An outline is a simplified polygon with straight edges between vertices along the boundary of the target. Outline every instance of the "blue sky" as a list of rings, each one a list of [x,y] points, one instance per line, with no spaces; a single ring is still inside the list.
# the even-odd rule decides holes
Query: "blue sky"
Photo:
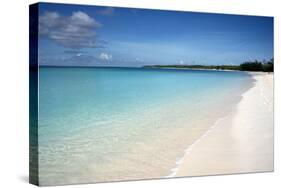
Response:
[[[56,4],[41,3],[39,7],[39,65],[45,65],[68,66],[128,66],[137,67],[145,65],[166,64],[204,64],[208,65],[231,64],[239,64],[245,61],[252,60],[261,60],[273,58],[273,17],[246,16],[187,12],[120,8],[78,5]]]

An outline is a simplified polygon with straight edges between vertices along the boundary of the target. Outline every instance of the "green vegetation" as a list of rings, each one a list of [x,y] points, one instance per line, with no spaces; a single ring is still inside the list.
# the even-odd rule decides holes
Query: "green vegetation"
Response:
[[[269,72],[273,72],[274,69],[273,66],[274,59],[270,59],[272,60],[266,62],[264,61],[265,62],[260,62],[256,60],[253,62],[245,62],[241,64],[240,65],[240,70],[245,71],[258,71]]]
[[[150,66],[143,66],[146,68],[178,68],[195,69],[207,69],[224,70],[239,70],[239,66],[237,65],[216,65],[218,66],[212,65],[152,65]]]
[[[273,72],[274,69],[273,68],[274,59],[270,59],[272,60],[260,62],[256,60],[255,61],[251,61],[245,62],[239,65],[154,65],[144,66],[144,68],[174,68],[185,69],[183,68],[190,69],[203,69],[222,70],[227,70],[246,71],[252,71],[269,72]]]

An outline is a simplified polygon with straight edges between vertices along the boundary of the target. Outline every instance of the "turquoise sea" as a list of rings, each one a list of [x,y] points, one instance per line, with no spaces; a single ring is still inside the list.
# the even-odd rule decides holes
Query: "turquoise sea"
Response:
[[[233,110],[241,98],[242,94],[252,86],[254,79],[246,72],[223,71],[160,69],[130,68],[39,67],[39,177],[40,185],[69,184],[159,178],[169,175],[179,159],[184,153],[185,149],[203,134],[220,118],[224,117]]]

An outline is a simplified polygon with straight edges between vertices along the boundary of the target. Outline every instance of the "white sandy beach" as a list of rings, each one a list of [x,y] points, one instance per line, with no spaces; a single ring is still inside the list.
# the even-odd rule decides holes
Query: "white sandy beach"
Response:
[[[273,74],[261,73],[251,73],[256,81],[254,86],[244,93],[241,100],[231,114],[220,120],[208,131],[189,148],[187,149],[186,154],[174,175],[175,176],[196,176],[207,175],[224,174],[239,173],[258,172],[273,171],[273,87]]]

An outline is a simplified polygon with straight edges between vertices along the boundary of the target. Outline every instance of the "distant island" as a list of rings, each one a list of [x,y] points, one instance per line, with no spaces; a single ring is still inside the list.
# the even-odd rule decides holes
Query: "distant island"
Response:
[[[263,61],[263,62],[255,60],[256,61],[249,61],[242,63],[239,65],[199,65],[201,64],[193,65],[149,65],[143,67],[145,68],[167,68],[186,69],[199,69],[218,70],[225,70],[244,71],[249,71],[268,72],[273,72],[274,68],[273,67],[274,60],[273,58],[268,61]]]

